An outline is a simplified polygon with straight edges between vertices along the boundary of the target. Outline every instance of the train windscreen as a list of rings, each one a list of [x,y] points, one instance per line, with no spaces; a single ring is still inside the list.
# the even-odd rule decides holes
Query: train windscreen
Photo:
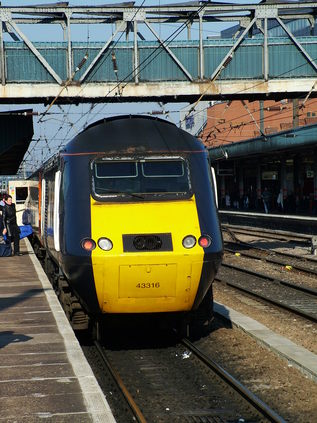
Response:
[[[94,161],[92,165],[93,175],[93,193],[99,197],[132,196],[139,196],[142,198],[149,198],[152,196],[166,196],[169,198],[187,197],[191,192],[188,164],[186,160],[182,158],[170,158],[168,159],[160,158],[158,159],[126,160],[115,160],[107,159]]]

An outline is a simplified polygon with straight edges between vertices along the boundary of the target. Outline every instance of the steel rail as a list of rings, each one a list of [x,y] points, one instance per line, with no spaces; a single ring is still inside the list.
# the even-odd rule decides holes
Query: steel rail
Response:
[[[102,348],[102,347],[98,341],[94,341],[94,344],[102,359],[118,387],[123,395],[129,406],[136,420],[140,423],[145,423],[147,422],[145,418],[129,392],[123,382],[120,376],[117,372],[112,366]]]
[[[239,267],[225,262],[221,262],[224,267],[228,267],[235,270],[242,271],[251,275],[253,275],[270,281],[279,284],[289,287],[295,290],[301,291],[307,294],[312,295],[317,297],[317,290],[310,288],[302,286],[296,284],[291,282],[285,281],[281,279],[270,276],[266,274],[248,269],[243,269]]]
[[[236,243],[243,246],[246,246],[253,249],[262,251],[268,254],[268,253],[272,253],[276,255],[279,255],[295,259],[297,259],[304,262],[309,262],[317,266],[317,260],[311,257],[305,257],[298,255],[292,254],[290,253],[273,250],[269,250],[244,241],[240,241],[238,238],[234,237],[236,239],[233,241],[224,241],[230,243]]]
[[[226,382],[229,384],[242,396],[267,418],[272,422],[281,423],[286,421],[254,394],[246,387],[243,385],[218,364],[200,350],[187,339],[183,339],[182,342],[184,346],[185,346],[199,358],[205,364],[222,378]]]
[[[301,310],[295,307],[282,303],[263,294],[257,293],[252,290],[237,284],[231,280],[230,281],[223,278],[219,274],[215,277],[215,281],[222,282],[229,286],[258,298],[259,298],[279,307],[285,309],[303,317],[312,321],[317,322],[316,316]],[[241,273],[245,273],[256,276],[259,278],[265,279],[266,281],[270,281],[274,283],[280,281],[270,277],[266,275],[262,275],[259,273],[250,270],[242,269],[239,267],[222,263],[221,267],[227,267],[237,271]],[[308,295],[312,295],[315,299],[315,295],[310,292]]]
[[[232,254],[238,253],[243,256],[254,259],[259,260],[278,265],[285,265],[283,266],[291,265],[292,269],[312,275],[317,275],[317,261],[314,261],[316,265],[316,269],[311,269],[302,265],[289,262],[292,260],[300,260],[305,262],[306,258],[301,258],[301,257],[289,254],[285,254],[280,252],[270,251],[257,247],[255,247],[249,244],[242,243],[239,245],[243,245],[250,246],[253,250],[257,250],[265,253],[269,256],[265,257],[256,254],[249,251],[231,249],[225,246],[224,245],[224,250]],[[290,259],[288,261],[282,260],[277,259],[279,258],[270,257],[270,254],[273,254]],[[226,241],[223,243],[226,244]]]

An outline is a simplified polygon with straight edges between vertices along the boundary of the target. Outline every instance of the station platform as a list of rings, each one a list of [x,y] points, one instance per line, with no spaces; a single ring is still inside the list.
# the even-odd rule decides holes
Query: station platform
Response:
[[[30,423],[42,421],[67,423],[72,422],[80,423],[93,422],[111,423],[115,421],[109,406],[99,386],[52,288],[27,239],[23,239],[21,243],[22,256],[3,257],[0,261],[0,397],[0,422],[26,422]]]
[[[285,214],[263,213],[238,209],[234,210],[219,209],[219,215],[221,223],[233,225],[242,225],[254,227],[260,227],[264,229],[277,230],[298,233],[303,235],[307,235],[307,238],[317,235],[317,216],[289,215]]]

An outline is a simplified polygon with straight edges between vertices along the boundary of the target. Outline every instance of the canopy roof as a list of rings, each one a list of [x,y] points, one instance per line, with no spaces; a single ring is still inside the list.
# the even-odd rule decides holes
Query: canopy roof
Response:
[[[0,113],[0,175],[12,175],[16,174],[32,139],[34,131],[33,130],[32,109],[25,109],[27,110],[22,110],[3,112]]]
[[[284,151],[297,150],[309,147],[317,148],[317,124],[312,125],[308,125],[294,129],[260,137],[233,143],[229,145],[224,144],[224,145],[214,148],[209,148],[210,157],[212,161],[217,160],[235,159],[262,156],[268,154],[272,154]]]

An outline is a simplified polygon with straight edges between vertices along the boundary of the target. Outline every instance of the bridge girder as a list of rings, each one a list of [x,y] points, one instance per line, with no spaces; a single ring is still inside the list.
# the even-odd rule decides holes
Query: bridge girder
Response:
[[[0,72],[1,76],[0,103],[46,102],[52,98],[62,102],[113,101],[114,97],[119,97],[127,101],[194,101],[199,95],[206,99],[215,99],[249,97],[278,97],[286,93],[289,98],[305,94],[316,95],[317,65],[315,57],[309,51],[312,45],[317,48],[317,37],[311,37],[308,44],[294,36],[285,23],[291,19],[306,19],[313,27],[317,11],[317,2],[252,4],[248,5],[226,4],[203,2],[191,2],[177,5],[154,7],[135,7],[133,2],[102,6],[71,7],[66,2],[43,6],[0,6],[0,18],[2,22],[0,30]],[[309,69],[308,75],[271,76],[269,58],[272,45],[268,33],[268,23],[272,19],[285,31],[286,37],[294,48],[298,56]],[[66,71],[61,74],[41,50],[41,46],[26,35],[21,26],[28,24],[42,26],[55,24],[62,26],[65,49],[64,59]],[[140,53],[144,53],[141,48],[139,38],[144,38],[139,31],[141,25],[148,29],[156,43],[154,48],[156,56],[170,61],[181,76],[177,78],[164,76],[160,81],[142,78]],[[253,32],[256,27],[262,32],[262,38],[258,45],[261,52],[262,70],[261,75],[235,77],[222,79],[222,75],[237,59],[238,54],[247,41],[253,39]],[[72,25],[116,25],[116,30],[102,41],[99,51],[88,52],[94,57],[83,56],[79,64],[74,63],[76,54],[71,31]],[[197,66],[193,66],[176,53],[177,48],[170,37],[163,39],[154,28],[156,24],[164,25],[172,22],[187,30],[187,41],[191,41],[191,25],[198,24],[197,53],[192,60],[197,60]],[[9,68],[10,45],[4,41],[4,35],[7,31],[14,39],[23,41],[23,48],[27,49],[27,59],[32,56],[36,62],[39,71],[46,73],[44,79],[37,80],[36,67],[34,76],[28,74],[28,81],[14,79],[9,77],[16,71]],[[227,40],[219,41],[219,47],[223,48],[221,56],[216,63],[207,63],[212,59],[207,55],[217,55],[216,50],[203,35],[205,27],[216,22],[233,22],[240,21],[240,28],[231,44]],[[119,77],[116,56],[120,44],[116,39],[121,33],[126,33],[126,39],[133,33],[133,43],[130,48],[131,58],[130,66]],[[107,58],[109,63],[113,66],[114,79],[95,81],[90,77]],[[189,42],[188,51],[193,46]]]
[[[39,103],[50,104],[56,98],[56,104],[98,103],[129,102],[185,102],[194,103],[202,94],[205,101],[218,100],[238,99],[261,100],[270,99],[299,98],[308,93],[316,82],[315,78],[306,78],[294,80],[275,80],[264,83],[260,80],[245,81],[217,81],[212,84],[205,82],[170,82],[127,84],[121,87],[114,83],[107,83],[87,84],[84,89],[80,86],[72,85],[61,92],[57,84],[9,84],[5,86],[0,86],[0,103],[5,104],[31,104]],[[317,92],[314,88],[309,97],[317,97]]]

